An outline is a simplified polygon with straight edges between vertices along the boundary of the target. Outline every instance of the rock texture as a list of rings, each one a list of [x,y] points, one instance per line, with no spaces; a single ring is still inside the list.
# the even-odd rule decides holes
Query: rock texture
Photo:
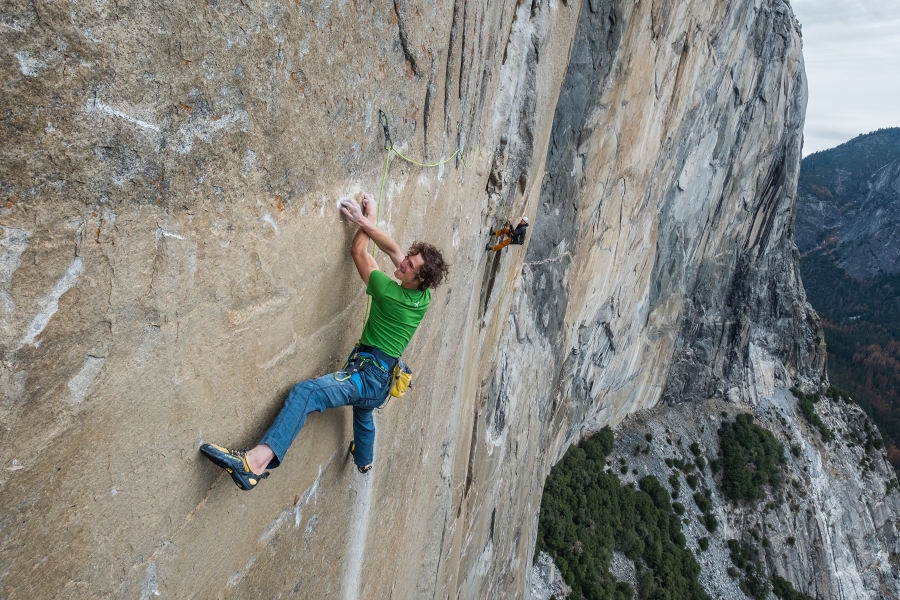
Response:
[[[652,474],[672,493],[670,475],[676,472],[681,486],[676,499],[684,505],[688,521],[682,529],[701,566],[700,582],[713,598],[741,600],[747,597],[739,586],[739,579],[727,574],[732,565],[727,540],[740,540],[759,551],[767,572],[791,581],[795,589],[815,598],[892,598],[900,595],[897,561],[900,554],[900,493],[894,485],[895,474],[882,450],[874,450],[863,443],[876,429],[857,405],[823,399],[815,405],[817,413],[836,435],[836,441],[824,444],[817,429],[803,419],[793,395],[783,389],[752,404],[718,400],[659,407],[627,418],[616,432],[616,447],[608,461],[616,468],[624,460],[628,472],[621,476],[624,485]],[[665,466],[665,459],[695,461],[689,444],[697,442],[702,456],[710,462],[720,456],[719,427],[725,418],[733,422],[736,411],[749,412],[784,445],[787,461],[782,470],[782,484],[777,488],[767,487],[765,497],[755,502],[730,502],[723,494],[710,467],[692,472],[700,477],[697,490],[708,489],[719,528],[712,534],[702,524],[703,516],[692,498],[694,492],[683,473]],[[708,551],[699,550],[697,539],[708,537]],[[636,446],[649,447],[647,453],[634,451]]]
[[[4,597],[208,597],[481,598],[522,596],[526,587],[543,480],[553,462],[583,433],[665,400],[672,404],[714,398],[758,403],[789,383],[813,387],[824,370],[821,331],[800,287],[791,229],[806,91],[798,26],[783,0],[498,2],[452,0],[382,3],[254,1],[199,4],[13,2],[0,13],[2,94],[0,301],[2,305],[0,583]],[[311,417],[279,471],[247,495],[196,452],[202,440],[241,446],[256,442],[295,381],[337,368],[360,331],[366,299],[346,251],[353,229],[339,220],[337,198],[379,188],[385,157],[377,110],[386,110],[396,148],[427,163],[462,149],[463,158],[432,169],[391,161],[380,209],[384,226],[402,245],[423,238],[445,248],[454,268],[406,355],[417,374],[412,392],[377,415],[376,470],[361,478],[346,456],[351,414],[341,410]],[[534,218],[529,246],[485,256],[488,227],[524,213]],[[845,563],[817,562],[835,574]],[[853,554],[860,570],[872,557]]]
[[[804,160],[799,189],[796,240],[802,253],[818,248],[830,250],[836,263],[856,280],[870,279],[882,274],[894,275],[900,272],[900,181],[900,129],[891,128],[860,136],[833,149],[811,155]]]

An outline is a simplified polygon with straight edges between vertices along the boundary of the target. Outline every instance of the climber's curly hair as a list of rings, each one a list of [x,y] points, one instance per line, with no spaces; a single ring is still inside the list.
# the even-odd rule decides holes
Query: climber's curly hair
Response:
[[[449,272],[449,266],[445,261],[440,251],[435,247],[427,243],[417,241],[412,244],[408,251],[408,256],[420,255],[425,263],[419,268],[417,275],[419,282],[418,289],[423,290],[431,288],[436,288],[442,284]]]

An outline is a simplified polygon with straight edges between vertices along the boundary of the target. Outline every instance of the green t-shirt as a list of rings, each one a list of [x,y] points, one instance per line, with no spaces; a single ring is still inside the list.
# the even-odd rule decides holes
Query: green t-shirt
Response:
[[[372,298],[369,316],[360,339],[360,344],[376,347],[394,358],[400,357],[408,344],[425,314],[430,302],[431,294],[429,289],[423,291],[405,289],[380,270],[373,270],[370,276],[366,292]]]

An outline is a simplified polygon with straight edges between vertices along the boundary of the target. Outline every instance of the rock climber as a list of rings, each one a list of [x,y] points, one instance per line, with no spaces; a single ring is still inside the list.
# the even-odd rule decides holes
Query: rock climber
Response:
[[[523,216],[518,224],[514,229],[509,222],[502,228],[493,232],[493,236],[502,236],[502,238],[496,245],[487,244],[485,249],[496,252],[511,244],[516,245],[520,245],[524,244],[527,228],[529,224],[528,218]]]
[[[371,298],[371,307],[359,343],[352,351],[344,368],[340,371],[298,383],[291,390],[279,414],[256,446],[249,450],[234,450],[208,443],[202,445],[200,451],[212,462],[227,471],[241,490],[251,490],[270,473],[265,470],[278,467],[310,413],[347,405],[353,406],[353,440],[350,446],[358,471],[365,473],[372,469],[375,431],[372,411],[383,404],[389,393],[394,367],[424,316],[430,302],[431,290],[442,284],[448,273],[448,267],[438,249],[424,242],[415,242],[405,255],[396,242],[375,224],[376,205],[372,195],[364,194],[361,205],[352,199],[340,201],[341,213],[359,227],[351,243],[350,252],[358,273],[367,286],[366,292]],[[393,275],[399,283],[381,271],[368,249],[370,239],[390,258],[396,268]]]

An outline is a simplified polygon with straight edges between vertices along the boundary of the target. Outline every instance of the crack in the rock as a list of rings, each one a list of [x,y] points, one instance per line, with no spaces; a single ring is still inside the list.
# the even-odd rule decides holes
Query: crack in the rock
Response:
[[[400,42],[405,58],[413,73],[417,77],[421,77],[421,71],[410,44],[403,15],[405,11],[401,9],[400,0],[394,0],[394,6],[398,19],[398,26]]]

